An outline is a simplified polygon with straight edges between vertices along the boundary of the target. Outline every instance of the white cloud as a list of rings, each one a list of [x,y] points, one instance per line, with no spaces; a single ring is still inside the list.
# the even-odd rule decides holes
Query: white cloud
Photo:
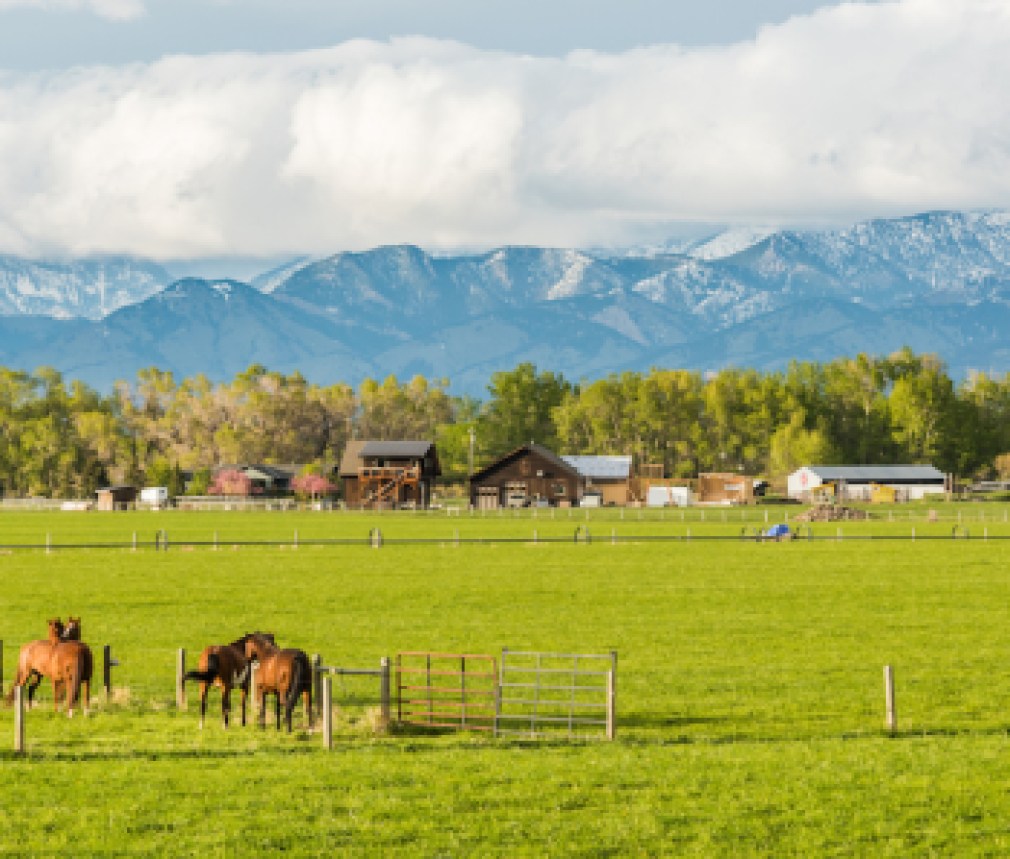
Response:
[[[283,55],[236,54],[169,58],[147,65],[80,69],[43,75],[0,75],[0,249],[18,253],[120,251],[160,256],[230,253],[321,252],[407,240],[431,247],[527,242],[571,245],[622,240],[649,226],[685,220],[834,220],[943,207],[1010,206],[1010,108],[1001,86],[1010,76],[1010,5],[1001,0],[905,0],[875,5],[847,4],[761,30],[755,40],[723,48],[651,47],[619,54],[580,52],[555,60],[481,51],[445,41],[350,42],[327,50]]]
[[[0,11],[17,8],[33,8],[47,11],[60,10],[82,10],[111,20],[120,21],[132,20],[142,16],[145,12],[143,0],[0,0]]]

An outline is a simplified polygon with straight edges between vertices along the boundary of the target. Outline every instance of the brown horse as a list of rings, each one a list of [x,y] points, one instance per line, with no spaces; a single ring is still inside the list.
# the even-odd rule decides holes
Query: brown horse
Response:
[[[67,640],[68,630],[58,617],[48,620],[49,634],[48,639],[28,643],[20,649],[18,667],[15,680],[7,697],[8,701],[13,700],[15,687],[28,685],[28,704],[32,705],[34,693],[44,676],[52,680],[54,692],[54,709],[58,709],[65,687],[68,715],[73,716],[73,706],[79,700],[83,689],[85,713],[89,707],[90,686],[93,664],[91,653],[87,645],[77,640]],[[68,631],[71,636],[80,634],[80,618],[75,618],[75,626]]]
[[[250,634],[246,635],[226,645],[212,645],[205,648],[200,654],[197,670],[191,670],[184,675],[183,680],[196,679],[200,684],[200,728],[204,728],[208,690],[213,686],[221,688],[222,711],[224,727],[228,728],[231,706],[231,690],[235,687],[240,688],[241,700],[241,724],[245,726],[249,678],[249,660],[246,654],[245,646]]]
[[[66,700],[68,716],[72,717],[75,704],[80,700],[86,716],[90,705],[90,687],[93,671],[93,658],[89,646],[80,640],[67,638],[65,628],[64,635],[52,648],[49,675],[53,681],[55,705],[58,710],[62,686],[66,686]],[[76,622],[76,632],[71,629],[71,635],[80,633],[80,618]]]
[[[64,625],[59,618],[48,619],[49,634],[47,639],[33,641],[22,645],[19,651],[18,666],[14,680],[6,697],[8,703],[13,701],[16,687],[27,685],[28,693],[28,707],[32,706],[35,691],[48,671],[52,648],[61,638],[64,632]]]
[[[309,728],[312,728],[312,673],[309,658],[303,651],[295,649],[280,649],[276,647],[273,637],[254,632],[247,639],[245,649],[247,657],[258,662],[257,676],[260,710],[260,724],[265,727],[265,717],[266,694],[275,695],[276,726],[281,729],[281,699],[284,701],[285,718],[288,732],[292,732],[292,713],[298,697],[302,696]]]

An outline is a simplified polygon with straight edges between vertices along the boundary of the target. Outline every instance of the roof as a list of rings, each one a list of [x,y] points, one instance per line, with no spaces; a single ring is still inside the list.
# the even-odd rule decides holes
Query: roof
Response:
[[[364,440],[352,440],[347,442],[343,455],[341,459],[338,471],[339,476],[357,476],[360,465],[361,451],[366,443]]]
[[[577,476],[582,476],[575,467],[544,446],[534,443],[530,443],[516,448],[493,462],[484,468],[475,472],[470,479],[472,481],[481,479],[507,462],[524,454],[535,454],[564,472],[571,473]]]
[[[848,466],[828,466],[812,465],[806,467],[808,471],[814,473],[823,481],[845,481],[858,483],[881,482],[885,483],[902,482],[944,482],[944,474],[931,465],[870,465]]]
[[[383,457],[422,458],[427,455],[433,445],[431,441],[410,440],[402,441],[372,441],[366,440],[358,455],[360,457]]]
[[[420,459],[427,457],[434,447],[434,443],[430,441],[415,440],[395,441],[367,440],[353,439],[347,442],[338,470],[339,477],[356,477],[365,457]],[[440,467],[436,461],[434,474],[440,474]]]
[[[574,468],[583,476],[592,479],[627,479],[631,474],[632,456],[563,455],[561,459]]]

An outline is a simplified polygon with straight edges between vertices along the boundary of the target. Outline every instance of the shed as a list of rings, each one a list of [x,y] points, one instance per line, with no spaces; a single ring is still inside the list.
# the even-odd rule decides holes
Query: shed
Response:
[[[702,473],[698,475],[697,492],[697,499],[699,503],[719,504],[750,504],[754,502],[754,478],[737,473]]]
[[[586,480],[577,469],[542,445],[531,443],[514,449],[470,477],[470,504],[479,509],[493,509],[501,507],[521,507],[536,504],[548,504],[552,506],[567,506],[579,503],[584,493]]]
[[[352,440],[347,443],[337,474],[342,479],[344,501],[348,506],[370,508],[393,507],[416,507],[427,508],[430,504],[436,478],[441,474],[436,448],[433,442],[424,440],[387,441],[383,440]]]
[[[837,502],[852,501],[870,501],[884,486],[893,491],[895,500],[904,501],[921,499],[929,495],[943,494],[947,490],[948,484],[944,474],[931,465],[884,465],[828,466],[811,465],[802,467],[787,477],[787,493],[789,497],[806,501],[810,500],[816,491],[824,492],[826,487]]]
[[[631,495],[631,482],[632,456],[619,455],[562,455],[561,459],[576,470],[585,480],[585,494],[598,495],[603,505],[624,505],[629,502]]]
[[[682,485],[653,485],[649,486],[646,499],[647,506],[652,507],[678,506],[683,507],[691,504],[691,493],[689,487]]]
[[[106,511],[125,510],[135,505],[139,491],[137,487],[128,485],[119,485],[96,490],[97,498],[96,509]]]

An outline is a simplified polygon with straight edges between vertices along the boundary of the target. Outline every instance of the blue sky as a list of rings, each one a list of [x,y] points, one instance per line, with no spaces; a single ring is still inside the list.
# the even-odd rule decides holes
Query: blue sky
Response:
[[[1010,111],[1002,83],[1010,78],[1010,4],[1002,0],[897,0],[838,3],[797,0],[506,2],[372,0],[0,0],[0,252],[25,255],[129,253],[165,259],[229,255],[319,254],[403,241],[436,250],[518,243],[576,246],[655,242],[699,224],[834,224],[932,209],[1006,207],[1010,198]]]
[[[149,61],[169,53],[203,53],[223,51],[290,51],[324,47],[357,38],[380,39],[413,35],[455,40],[484,49],[557,56],[582,47],[611,52],[664,41],[686,45],[727,44],[753,37],[759,27],[832,4],[826,0],[596,0],[379,0],[348,2],[341,0],[97,0],[0,0],[0,57],[5,68],[38,69],[83,64]]]

